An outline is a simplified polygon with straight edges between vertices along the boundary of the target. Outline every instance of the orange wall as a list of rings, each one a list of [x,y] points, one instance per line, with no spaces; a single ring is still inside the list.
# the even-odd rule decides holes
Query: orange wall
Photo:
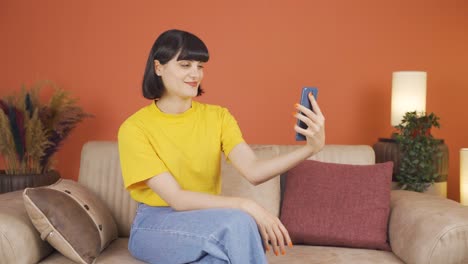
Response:
[[[148,52],[156,36],[163,31],[172,28],[188,30],[200,36],[210,48],[211,59],[206,68],[204,87],[207,93],[198,100],[228,107],[236,117],[248,142],[259,144],[295,144],[291,112],[303,85],[319,86],[319,102],[327,119],[327,144],[374,144],[378,137],[388,136],[392,132],[390,117],[391,73],[398,70],[422,70],[428,72],[427,111],[434,112],[441,117],[442,128],[433,134],[445,139],[450,149],[450,171],[448,185],[449,198],[459,200],[459,148],[468,146],[468,111],[466,107],[468,96],[468,2],[461,0],[417,0],[377,1],[373,0],[245,1],[126,1],[0,0],[0,97],[19,89],[21,84],[30,84],[35,80],[49,79],[58,83],[80,98],[80,105],[97,117],[79,125],[58,154],[58,167],[63,177],[77,179],[81,145],[90,140],[116,140],[116,132],[121,122],[132,113],[147,103],[140,94],[140,83]]]

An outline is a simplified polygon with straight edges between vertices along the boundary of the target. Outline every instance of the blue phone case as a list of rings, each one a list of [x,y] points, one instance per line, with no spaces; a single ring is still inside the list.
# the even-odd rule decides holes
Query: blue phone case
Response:
[[[309,92],[311,92],[316,100],[317,100],[318,89],[314,87],[304,87],[301,93],[300,104],[312,110],[312,105],[311,107],[310,101],[308,97]],[[296,132],[296,141],[304,141],[307,139],[303,135]],[[297,122],[298,126],[304,129],[307,129],[307,125],[303,122],[297,118]]]

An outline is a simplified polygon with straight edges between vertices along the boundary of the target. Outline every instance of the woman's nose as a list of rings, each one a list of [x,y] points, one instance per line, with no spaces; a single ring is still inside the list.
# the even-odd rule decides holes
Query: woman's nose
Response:
[[[200,72],[201,70],[196,66],[194,67],[192,67],[189,74],[190,74],[191,77],[198,78],[200,77]]]

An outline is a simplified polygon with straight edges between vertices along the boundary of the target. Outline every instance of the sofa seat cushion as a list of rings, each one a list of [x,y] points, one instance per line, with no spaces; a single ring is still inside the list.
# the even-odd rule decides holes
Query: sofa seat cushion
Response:
[[[336,264],[405,264],[398,257],[391,252],[377,250],[334,247],[311,246],[303,245],[294,245],[293,248],[288,248],[285,255],[276,256],[271,253],[267,253],[268,263],[272,264]]]
[[[30,220],[23,203],[22,191],[17,191],[0,195],[0,263],[16,263],[36,263],[41,259],[52,253],[53,249],[47,242],[42,241],[37,231]]]
[[[405,264],[399,258],[392,253],[383,251],[362,249],[355,249],[334,247],[306,246],[296,245],[292,248],[288,248],[285,256],[276,256],[270,252],[267,256],[269,264],[282,264],[286,263],[291,264],[342,264],[373,264],[377,263],[382,264]],[[144,262],[139,261],[131,256],[127,248],[128,238],[119,238],[112,243],[109,247],[104,250],[94,264],[112,264],[116,263],[123,264],[143,264]],[[75,264],[60,253],[56,252],[38,264]]]
[[[143,264],[145,263],[133,258],[128,250],[128,238],[119,238],[113,241],[100,255],[96,260],[95,264],[113,264],[117,263],[122,264]],[[38,264],[73,264],[75,263],[62,255],[58,252],[56,252],[50,256]]]
[[[269,264],[282,264],[286,263],[291,264],[342,264],[373,264],[377,263],[382,264],[405,264],[399,258],[392,253],[383,251],[362,249],[355,249],[335,247],[305,246],[296,245],[292,248],[288,248],[285,256],[276,256],[270,252],[267,256]],[[112,264],[116,263],[123,264],[143,264],[144,262],[139,261],[131,256],[127,248],[128,238],[119,238],[113,242],[109,247],[104,250],[94,264]],[[56,252],[38,264],[75,264],[60,253]]]

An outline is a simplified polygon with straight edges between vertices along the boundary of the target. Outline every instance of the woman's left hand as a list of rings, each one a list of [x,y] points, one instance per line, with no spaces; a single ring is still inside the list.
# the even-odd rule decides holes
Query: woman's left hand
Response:
[[[317,153],[322,149],[325,144],[325,119],[321,111],[319,106],[311,92],[308,96],[312,106],[313,111],[299,104],[295,104],[296,109],[303,113],[295,113],[294,116],[304,122],[308,126],[307,129],[303,129],[296,124],[294,128],[296,132],[297,132],[305,136],[307,141],[307,146],[310,147],[313,153]]]

